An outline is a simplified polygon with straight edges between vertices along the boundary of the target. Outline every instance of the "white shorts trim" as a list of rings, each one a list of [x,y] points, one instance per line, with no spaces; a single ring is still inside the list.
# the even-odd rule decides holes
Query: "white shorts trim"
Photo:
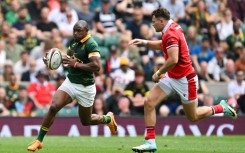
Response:
[[[89,86],[85,86],[81,84],[79,84],[71,83],[69,79],[67,77],[64,82],[62,84],[58,89],[63,91],[70,95],[70,96],[72,99],[76,99],[81,106],[86,107],[91,107],[93,105],[95,96],[96,94],[96,89],[95,84]]]

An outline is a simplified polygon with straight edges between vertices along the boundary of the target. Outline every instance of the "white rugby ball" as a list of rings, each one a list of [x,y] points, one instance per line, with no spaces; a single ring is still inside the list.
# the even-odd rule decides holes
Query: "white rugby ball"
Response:
[[[47,61],[47,65],[49,69],[54,70],[58,69],[59,67],[62,63],[62,55],[59,49],[57,48],[53,48],[51,49],[50,49],[46,57]]]

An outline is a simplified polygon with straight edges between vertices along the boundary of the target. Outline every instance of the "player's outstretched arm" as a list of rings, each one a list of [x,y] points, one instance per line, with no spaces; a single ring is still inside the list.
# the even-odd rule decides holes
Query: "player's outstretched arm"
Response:
[[[129,44],[130,45],[144,45],[149,47],[150,48],[157,50],[162,50],[162,40],[158,40],[152,41],[141,39],[134,39],[130,41]]]

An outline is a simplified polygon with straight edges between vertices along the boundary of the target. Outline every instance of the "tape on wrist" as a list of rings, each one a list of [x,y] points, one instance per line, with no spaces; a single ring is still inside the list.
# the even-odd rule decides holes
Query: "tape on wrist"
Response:
[[[147,45],[148,44],[148,40],[143,40],[143,45]]]

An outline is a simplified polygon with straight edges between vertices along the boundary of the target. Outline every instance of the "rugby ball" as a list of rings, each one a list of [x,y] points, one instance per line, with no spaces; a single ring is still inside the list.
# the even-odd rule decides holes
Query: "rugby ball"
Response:
[[[53,48],[51,49],[50,49],[46,57],[47,63],[48,68],[52,70],[55,70],[59,68],[59,67],[62,63],[62,56],[61,51],[57,48]]]

